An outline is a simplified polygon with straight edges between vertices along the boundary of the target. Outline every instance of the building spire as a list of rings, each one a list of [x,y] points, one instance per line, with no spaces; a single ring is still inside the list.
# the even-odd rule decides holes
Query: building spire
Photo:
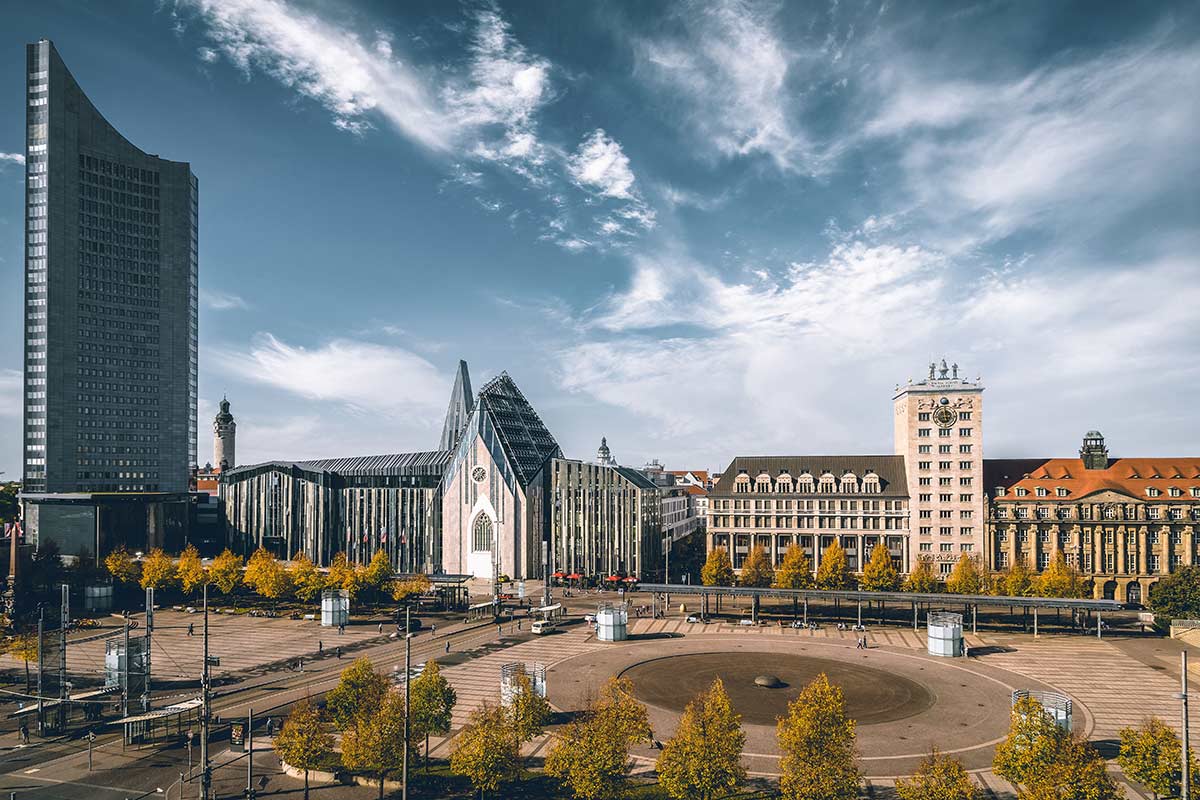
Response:
[[[617,464],[615,460],[612,456],[605,437],[602,436],[602,440],[597,452],[597,463],[601,465],[610,466]]]
[[[445,419],[439,447],[443,451],[452,450],[456,447],[475,407],[475,398],[471,385],[467,363],[460,359]]]

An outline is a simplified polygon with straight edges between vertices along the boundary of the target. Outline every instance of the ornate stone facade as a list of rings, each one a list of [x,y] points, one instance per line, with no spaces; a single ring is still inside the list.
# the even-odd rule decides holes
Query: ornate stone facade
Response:
[[[1200,528],[1200,458],[1109,458],[1100,432],[1088,432],[1078,459],[1038,459],[988,460],[985,474],[988,496],[988,566],[1001,571],[1022,558],[1031,569],[1040,570],[1059,552],[1086,577],[1093,579],[1095,597],[1145,604],[1155,582],[1179,567],[1197,564],[1196,535]]]

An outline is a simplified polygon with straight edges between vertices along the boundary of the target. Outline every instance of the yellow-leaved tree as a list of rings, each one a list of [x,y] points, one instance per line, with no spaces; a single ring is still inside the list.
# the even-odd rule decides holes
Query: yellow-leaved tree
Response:
[[[826,675],[822,673],[808,685],[788,707],[786,716],[780,718],[777,728],[778,743],[783,755],[780,761],[780,794],[788,800],[856,800],[861,777],[856,764],[855,739],[855,722],[846,717],[844,696],[841,688],[830,684]]]
[[[325,577],[306,554],[298,551],[293,558],[288,570],[290,580],[295,596],[304,603],[311,602],[318,597],[326,582]]]
[[[1117,760],[1125,776],[1151,790],[1156,800],[1161,796],[1177,796],[1181,790],[1182,774],[1182,747],[1180,739],[1172,727],[1156,717],[1152,717],[1137,728],[1127,727],[1120,731],[1120,746]],[[1189,786],[1200,786],[1200,764],[1190,752]]]
[[[115,580],[124,583],[132,583],[138,580],[139,566],[125,546],[121,545],[109,553],[104,560],[105,567]]]
[[[381,549],[375,552],[370,561],[361,572],[361,587],[382,595],[392,581],[394,570],[387,552]]]
[[[728,551],[722,547],[716,547],[709,552],[706,561],[701,570],[701,581],[704,586],[732,586],[734,581],[734,574]]]
[[[897,781],[895,787],[899,800],[976,800],[978,793],[968,774],[960,761],[933,748],[930,755],[923,760],[916,771],[906,780],[902,779]]]
[[[881,540],[873,548],[870,559],[864,569],[858,585],[861,589],[869,591],[891,592],[896,590],[900,583],[900,577],[889,551],[885,544]]]
[[[1024,697],[1012,706],[1009,736],[995,749],[993,772],[1019,787],[1019,796],[1031,800],[1058,798],[1068,800],[1114,800],[1121,796],[1118,787],[1108,774],[1105,761],[1090,744],[1060,727],[1035,698]]]
[[[546,757],[545,773],[563,782],[578,800],[596,800],[616,796],[624,786],[629,765],[629,749],[632,744],[649,739],[652,735],[646,709],[632,697],[632,685],[628,679],[613,677],[603,686],[599,696],[582,715],[567,726]]]
[[[423,737],[425,741],[425,766],[428,771],[429,757],[429,738],[431,734],[444,735],[449,734],[452,721],[452,711],[457,701],[456,692],[442,674],[436,660],[430,659],[419,677],[414,679],[410,688],[411,723],[417,737]]]
[[[290,590],[290,582],[288,573],[272,552],[261,546],[247,562],[243,581],[258,594],[270,600],[278,600],[286,596]]]
[[[147,556],[143,559],[140,582],[143,589],[149,588],[157,591],[171,586],[175,583],[177,576],[175,561],[160,548],[153,548]]]
[[[274,741],[275,751],[283,762],[304,772],[304,799],[309,800],[309,771],[324,766],[334,747],[334,737],[329,731],[319,708],[306,697],[294,706]]]
[[[739,585],[747,587],[765,588],[770,586],[774,580],[774,568],[769,555],[764,547],[760,545],[756,545],[751,548],[744,561],[738,580]]]
[[[204,584],[207,580],[207,575],[195,545],[189,544],[180,557],[177,567],[177,575],[184,593],[188,595],[194,595]]]
[[[674,736],[665,743],[656,765],[660,783],[670,796],[679,800],[698,798],[706,800],[733,792],[746,778],[746,772],[740,761],[746,737],[741,727],[741,716],[736,713],[722,682],[718,677],[708,688],[689,703],[684,712]]]
[[[912,593],[925,594],[938,592],[942,588],[942,584],[934,573],[932,558],[927,555],[919,555],[915,564],[903,584],[903,590]]]
[[[385,779],[388,773],[401,769],[407,748],[411,754],[411,742],[406,740],[404,735],[405,701],[402,693],[394,689],[389,689],[377,705],[367,710],[357,723],[345,732],[342,739],[342,760],[346,767],[366,773],[377,778],[379,782],[379,800],[383,800]]]
[[[811,564],[803,549],[799,545],[793,544],[788,547],[780,565],[775,571],[773,587],[783,589],[804,589],[811,587],[813,579]]]
[[[983,592],[985,585],[984,577],[979,565],[978,558],[969,553],[962,553],[952,572],[946,579],[945,586],[947,592],[958,594],[977,595]]]
[[[376,671],[372,662],[367,657],[358,659],[341,673],[339,684],[326,694],[326,709],[336,727],[343,731],[351,729],[361,721],[363,717],[379,707],[389,687],[387,678]]]
[[[351,598],[355,597],[360,588],[360,577],[358,572],[350,562],[344,551],[339,551],[330,564],[327,574],[327,587],[333,589],[344,589],[348,591]]]
[[[1046,567],[1033,581],[1033,590],[1036,595],[1041,597],[1062,598],[1083,598],[1086,594],[1084,582],[1079,573],[1075,568],[1067,564],[1063,552],[1059,550]]]
[[[242,559],[227,548],[213,560],[209,568],[209,579],[218,589],[221,593],[227,595],[231,594],[242,581],[242,572],[243,564]]]
[[[482,706],[471,712],[467,724],[453,740],[450,761],[450,768],[452,772],[466,777],[483,798],[487,792],[493,792],[516,777],[519,767],[519,751],[517,742],[509,730],[508,716],[503,708],[490,705],[485,701]]]
[[[390,585],[390,592],[393,599],[398,602],[404,603],[419,597],[432,589],[432,584],[427,575],[419,574],[392,581]]]
[[[849,571],[846,553],[837,538],[835,537],[822,553],[817,571],[816,580],[817,587],[823,590],[841,590],[851,588],[853,579]]]
[[[1018,556],[1012,565],[1002,573],[994,588],[1003,596],[1026,597],[1034,595],[1034,587],[1033,576],[1026,562],[1022,557]]]

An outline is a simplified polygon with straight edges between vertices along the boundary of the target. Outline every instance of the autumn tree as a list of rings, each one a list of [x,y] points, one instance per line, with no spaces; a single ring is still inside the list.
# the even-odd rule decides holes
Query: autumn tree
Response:
[[[1040,597],[1065,598],[1081,598],[1085,596],[1084,582],[1077,570],[1067,564],[1063,552],[1059,550],[1043,571],[1033,579],[1033,592]]]
[[[3,650],[24,663],[26,692],[27,694],[31,692],[31,682],[30,663],[36,663],[39,656],[38,637],[36,631],[32,632],[15,634],[5,641]]]
[[[177,568],[177,575],[185,595],[194,595],[204,584],[207,580],[207,575],[197,549],[190,543],[180,556]]]
[[[209,579],[218,589],[221,593],[227,595],[231,594],[242,581],[242,559],[227,548],[212,561],[209,568]]]
[[[354,726],[361,718],[379,707],[388,690],[388,682],[386,677],[378,673],[369,659],[364,657],[358,659],[343,671],[338,685],[326,694],[326,708],[337,728],[344,731]]]
[[[1152,717],[1137,728],[1127,727],[1120,730],[1120,747],[1117,760],[1124,774],[1129,778],[1143,785],[1153,793],[1156,800],[1161,796],[1175,796],[1181,791],[1182,763],[1182,747],[1180,739],[1172,728],[1156,717]],[[1200,785],[1200,765],[1192,755],[1189,773],[1190,785],[1195,786]]]
[[[288,593],[290,586],[289,575],[273,554],[263,547],[259,547],[247,562],[243,581],[258,594],[270,600],[279,600]]]
[[[855,722],[846,717],[844,696],[841,688],[830,684],[823,672],[808,685],[788,707],[787,715],[779,719],[777,730],[779,747],[782,752],[780,788],[782,796],[788,800],[853,800],[857,799],[860,776],[856,763],[855,740]]]
[[[410,716],[412,727],[425,741],[425,765],[428,770],[429,754],[429,738],[431,734],[446,735],[451,731],[452,711],[457,701],[456,693],[447,680],[441,673],[437,661],[430,658],[421,674],[413,680],[410,689]]]
[[[342,741],[342,760],[346,767],[368,773],[378,778],[380,800],[384,798],[384,782],[387,774],[402,767],[406,751],[412,744],[406,740],[404,722],[405,714],[403,694],[393,688],[385,691],[378,704],[363,709],[356,723],[344,733]]]
[[[865,568],[859,582],[859,586],[862,590],[885,592],[894,591],[899,587],[900,577],[889,551],[885,544],[881,540],[873,548],[870,559]]]
[[[917,556],[915,564],[903,584],[903,590],[912,593],[925,594],[938,592],[942,584],[934,573],[932,559],[926,555]]]
[[[351,598],[355,597],[360,588],[360,576],[344,551],[340,551],[334,556],[327,573],[326,586],[331,589],[344,589],[348,591]]]
[[[997,582],[997,587],[1005,596],[1020,597],[1026,597],[1034,595],[1034,587],[1033,576],[1023,558],[1018,557],[1010,567],[1004,571]]]
[[[837,537],[834,537],[830,544],[824,550],[817,570],[816,581],[817,587],[823,590],[838,590],[847,589],[852,587],[853,578],[849,570],[847,556]]]
[[[732,586],[734,582],[734,574],[728,551],[722,547],[716,547],[709,552],[706,562],[701,571],[701,581],[704,586]]]
[[[813,579],[811,564],[803,549],[799,545],[793,544],[787,548],[781,564],[775,571],[773,588],[786,589],[804,589],[811,587]]]
[[[967,772],[960,761],[933,748],[931,754],[923,760],[917,770],[906,780],[902,779],[897,781],[895,787],[899,800],[976,800],[978,793]]]
[[[613,677],[603,686],[599,696],[580,717],[569,724],[546,757],[545,773],[563,782],[579,800],[593,800],[615,796],[623,787],[629,765],[629,749],[632,744],[650,739],[651,735],[646,709],[631,696],[632,685],[628,679]]]
[[[380,549],[375,551],[369,563],[362,569],[360,579],[363,588],[369,589],[381,595],[390,584],[394,571],[390,558],[385,550]]]
[[[465,776],[481,795],[498,790],[501,785],[515,778],[519,768],[519,745],[508,729],[509,721],[505,709],[485,703],[471,713],[467,724],[454,739],[450,759],[450,768],[453,773]]]
[[[1036,699],[1024,696],[1012,708],[1009,735],[996,749],[992,769],[999,776],[1018,786],[1020,800],[1115,800],[1119,795],[1119,790],[1107,772],[1105,761],[1090,744],[1074,737],[1070,732],[1059,726]]]
[[[946,591],[955,594],[979,595],[984,588],[983,576],[979,566],[978,559],[969,553],[962,553],[952,572],[947,578],[945,584]]]
[[[731,792],[746,778],[746,772],[740,761],[746,737],[741,727],[741,717],[735,711],[720,678],[687,705],[674,736],[665,743],[656,765],[660,783],[670,796],[682,800],[695,797],[704,800]]]
[[[325,586],[326,578],[304,552],[297,552],[293,558],[288,570],[289,579],[296,597],[303,602],[307,603],[317,599],[321,591]]]
[[[304,800],[309,798],[309,771],[323,766],[333,751],[334,738],[328,730],[319,708],[305,698],[295,705],[274,740],[274,747],[281,760],[293,767],[304,771]]]
[[[393,599],[400,603],[405,603],[430,591],[432,583],[426,575],[420,574],[392,581],[388,586]]]
[[[774,579],[774,570],[770,557],[762,545],[754,545],[743,562],[740,574],[738,578],[738,585],[746,587],[766,588],[770,586]]]
[[[547,700],[536,691],[529,675],[522,671],[516,677],[517,687],[506,707],[511,732],[517,742],[518,755],[522,745],[532,741],[543,733],[552,716],[552,710]]]
[[[104,561],[105,567],[115,580],[124,583],[132,583],[138,580],[139,566],[127,549],[123,545],[116,548],[107,555]]]
[[[140,582],[143,589],[161,590],[169,587],[175,583],[177,575],[175,561],[160,548],[153,548],[147,556],[143,559]]]

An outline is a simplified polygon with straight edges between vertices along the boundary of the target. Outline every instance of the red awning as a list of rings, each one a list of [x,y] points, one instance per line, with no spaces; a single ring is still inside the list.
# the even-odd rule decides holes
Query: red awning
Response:
[[[583,577],[580,573],[572,573],[566,576],[569,580],[577,580]]]
[[[562,578],[564,577],[564,573],[560,571],[557,571],[552,574],[552,577],[557,578]]]
[[[615,575],[609,575],[606,580],[609,581],[620,581],[621,579],[619,576]]]
[[[629,576],[624,579],[624,582],[630,583],[637,582],[637,578],[633,576]]]

